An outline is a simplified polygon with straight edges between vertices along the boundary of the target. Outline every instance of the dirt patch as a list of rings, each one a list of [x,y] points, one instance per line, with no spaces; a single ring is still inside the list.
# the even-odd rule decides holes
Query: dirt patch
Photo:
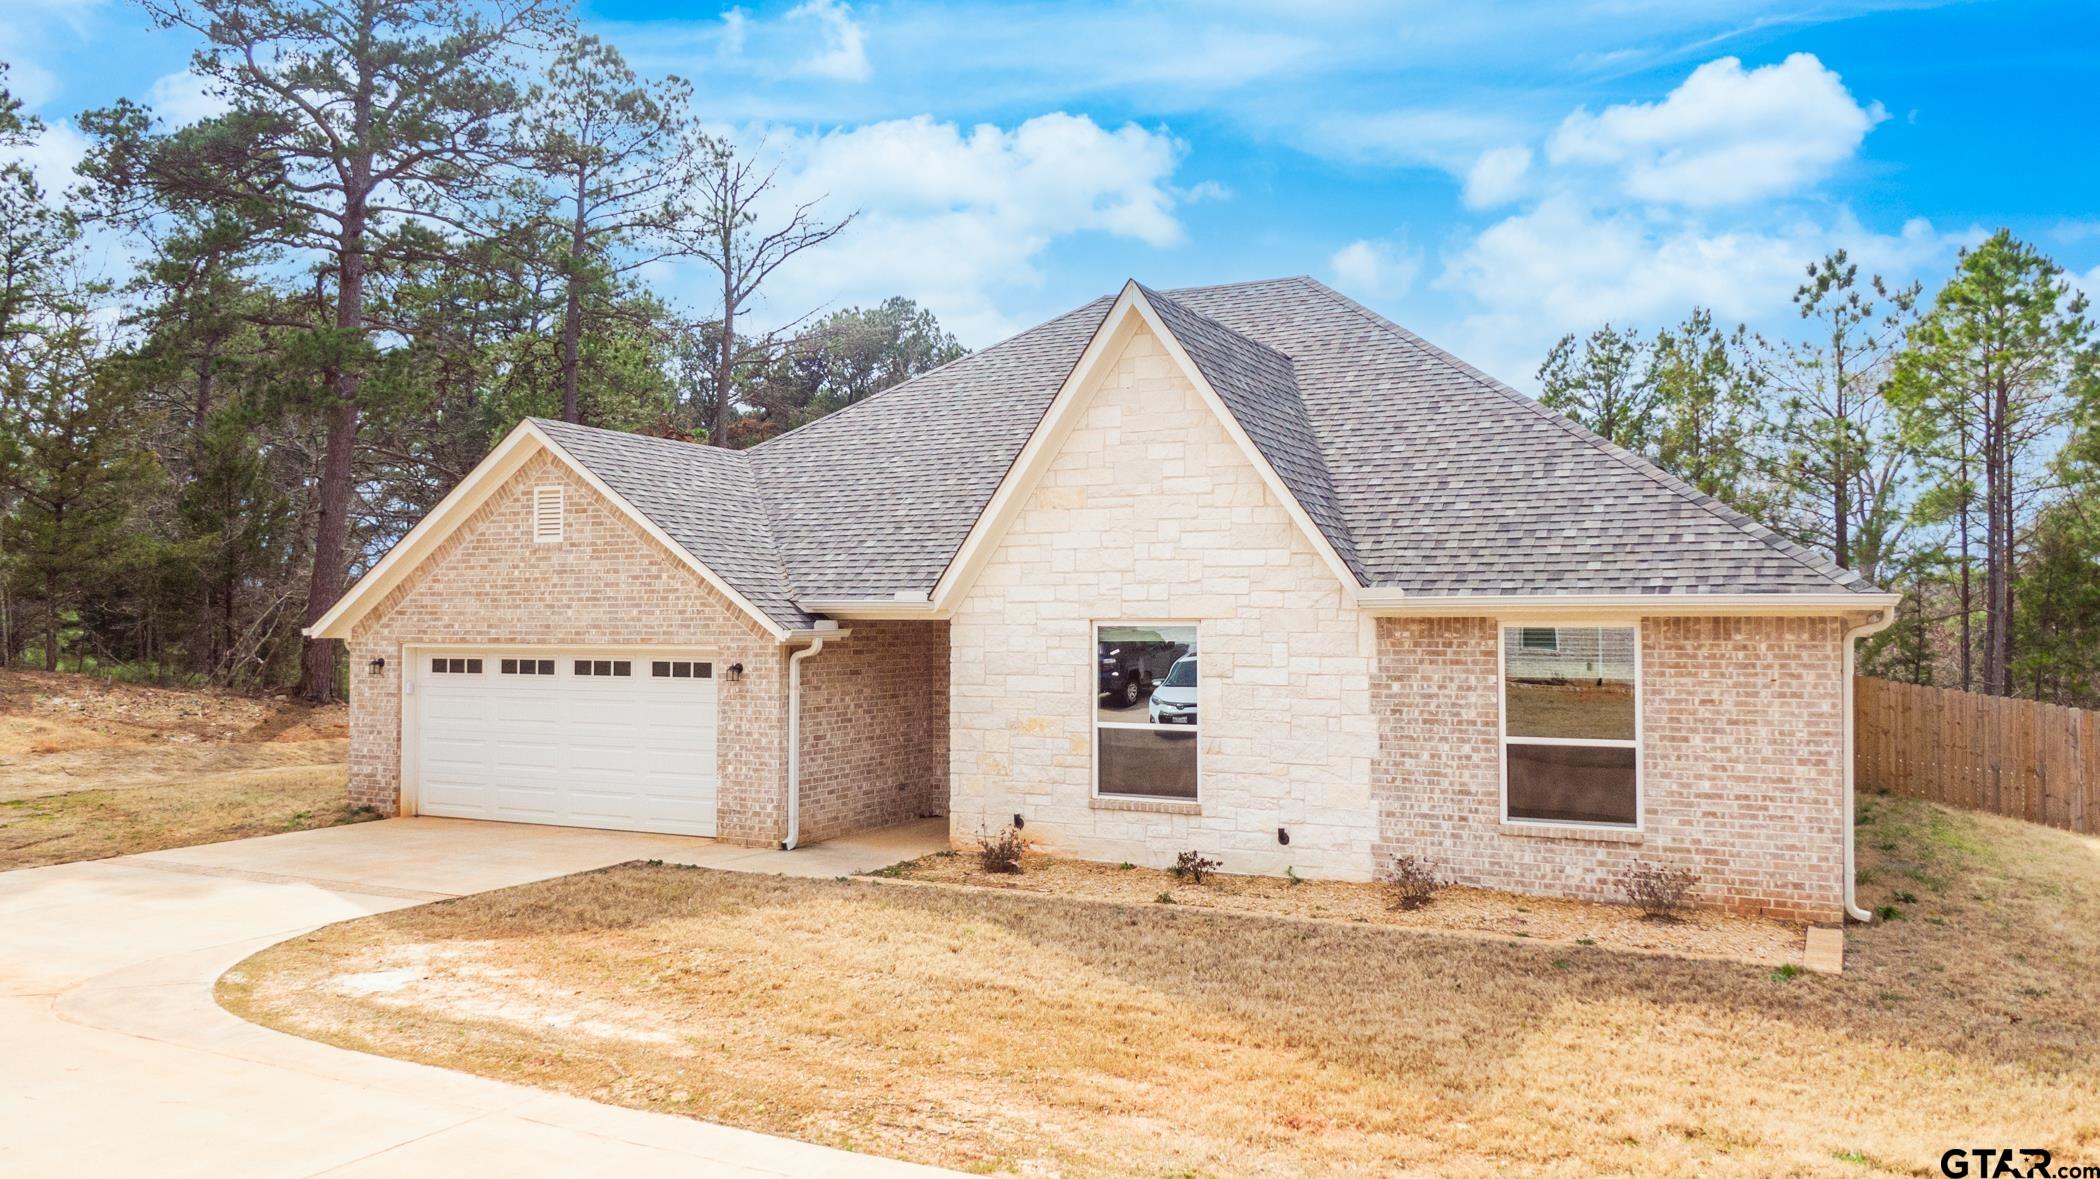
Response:
[[[285,698],[255,697],[213,689],[160,688],[101,680],[92,676],[13,669],[0,671],[0,755],[50,753],[128,745],[209,741],[309,741],[347,738],[347,707],[339,704],[317,708]]]
[[[1898,919],[1854,933],[1846,976],[1801,975],[1747,964],[1437,934],[1373,923],[1299,921],[1191,905],[1086,903],[1025,891],[763,878],[660,866],[628,866],[344,923],[252,956],[220,982],[220,1000],[242,1016],[330,1042],[655,1110],[953,1167],[1030,1174],[1380,1175],[1402,1173],[1922,1174],[1951,1143],[2021,1143],[2084,1159],[2100,1152],[2100,977],[2100,841],[2022,824],[1870,799],[1861,852],[1875,902],[1898,906]]]
[[[347,713],[341,705],[315,709],[290,701],[112,683],[77,675],[0,670],[0,870],[325,826],[370,816],[349,810],[346,793]]]
[[[1629,906],[1527,897],[1476,888],[1443,887],[1428,906],[1407,912],[1393,909],[1386,889],[1374,884],[1220,875],[1194,886],[1162,870],[1095,863],[1034,854],[1024,856],[1020,875],[985,872],[973,854],[939,853],[884,871],[897,878],[1135,904],[1169,904],[1236,912],[1334,920],[1429,931],[1477,934],[1773,965],[1801,961],[1805,931],[1802,925],[1701,911],[1674,922],[1648,920]]]

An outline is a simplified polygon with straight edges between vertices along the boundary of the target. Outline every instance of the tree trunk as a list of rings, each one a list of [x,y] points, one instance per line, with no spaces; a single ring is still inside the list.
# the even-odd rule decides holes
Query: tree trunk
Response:
[[[580,423],[579,385],[580,381],[580,360],[579,355],[582,317],[583,257],[586,241],[586,198],[588,190],[587,172],[580,166],[577,172],[577,190],[575,196],[575,214],[571,228],[565,309],[561,343],[563,392],[562,415],[564,422]]]
[[[734,332],[736,311],[733,282],[728,264],[729,255],[725,244],[723,317],[716,368],[714,419],[709,440],[712,445],[726,448],[729,444],[729,429],[731,418],[731,386],[735,356]]]
[[[44,670],[55,673],[59,668],[59,604],[55,577],[47,574],[45,578],[45,603]]]
[[[1986,393],[1989,400],[1985,428],[1986,510],[1986,555],[1984,691],[1992,696],[2010,694],[2010,588],[2011,506],[2008,434],[2009,395],[2000,379]]]
[[[334,397],[318,490],[318,509],[305,621],[310,626],[333,605],[344,589],[358,424],[361,377],[355,356],[333,373]],[[362,292],[365,262],[362,246],[364,211],[360,199],[345,209],[343,243],[339,253],[339,278],[336,323],[341,339],[362,338]],[[319,704],[335,699],[337,642],[308,637],[303,642],[300,696]]]
[[[1965,427],[1962,431],[1960,470],[1961,496],[1958,514],[1960,640],[1960,663],[1961,691],[1973,691],[1973,634],[1972,537],[1969,446],[1967,431]]]

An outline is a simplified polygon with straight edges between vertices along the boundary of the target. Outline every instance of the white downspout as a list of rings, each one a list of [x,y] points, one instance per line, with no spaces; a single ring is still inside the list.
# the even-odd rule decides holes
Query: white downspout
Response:
[[[782,850],[795,850],[799,840],[799,801],[801,678],[801,661],[822,652],[826,637],[818,634],[807,646],[792,653],[790,657],[788,695],[787,774],[787,811],[786,834],[780,845]]]
[[[1896,608],[1892,607],[1879,612],[1869,621],[1847,629],[1843,637],[1843,816],[1844,830],[1843,853],[1843,904],[1848,918],[1863,923],[1872,923],[1874,915],[1857,904],[1855,858],[1856,827],[1855,780],[1856,768],[1854,686],[1857,639],[1885,630],[1896,621]]]

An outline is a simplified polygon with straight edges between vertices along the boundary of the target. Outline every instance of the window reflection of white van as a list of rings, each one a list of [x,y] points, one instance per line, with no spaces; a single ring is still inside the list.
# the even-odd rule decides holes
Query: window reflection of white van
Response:
[[[1150,697],[1149,720],[1156,724],[1195,724],[1197,717],[1197,656],[1191,654],[1176,661]]]

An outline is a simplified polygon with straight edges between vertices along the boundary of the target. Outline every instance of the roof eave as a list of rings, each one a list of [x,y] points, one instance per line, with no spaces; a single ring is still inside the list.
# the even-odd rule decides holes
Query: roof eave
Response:
[[[1411,594],[1394,587],[1370,587],[1358,591],[1357,604],[1366,612],[1379,617],[1564,616],[1584,614],[1619,617],[1691,616],[1832,616],[1856,612],[1892,612],[1902,597],[1896,593],[1847,591],[1763,593],[1601,593],[1473,594]]]

